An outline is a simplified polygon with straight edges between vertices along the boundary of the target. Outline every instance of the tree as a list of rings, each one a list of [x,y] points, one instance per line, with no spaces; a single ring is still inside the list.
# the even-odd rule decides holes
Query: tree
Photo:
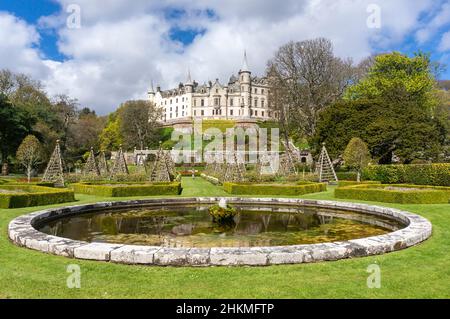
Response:
[[[271,86],[270,95],[270,103],[278,111],[280,124],[287,137],[288,132],[297,136],[303,136],[309,138],[314,135],[319,113],[332,103],[341,97],[348,86],[356,81],[359,73],[355,71],[351,59],[343,60],[334,56],[332,44],[329,40],[321,38],[299,42],[291,42],[281,47],[268,63],[267,74]]]
[[[119,107],[118,114],[121,134],[124,138],[124,142],[127,147],[135,147],[142,149],[152,143],[158,138],[158,130],[160,126],[157,121],[161,118],[161,110],[155,104],[148,101],[140,100],[126,102]]]
[[[24,111],[14,106],[6,95],[0,93],[0,149],[2,162],[6,164],[9,156],[14,154],[18,146],[24,137],[31,132],[31,128],[33,124],[33,119]]]
[[[100,142],[100,147],[103,151],[117,149],[123,144],[123,138],[120,131],[120,120],[116,112],[109,115],[106,125],[103,129],[99,136]]]
[[[393,53],[378,55],[373,65],[370,69],[367,76],[354,86],[349,87],[345,94],[345,98],[350,100],[383,98],[385,97],[393,99],[402,98],[404,102],[405,100],[413,101],[425,109],[433,111],[437,103],[433,95],[434,87],[436,83],[433,74],[433,65],[428,54],[419,53],[411,57],[402,54],[394,51]]]
[[[360,182],[360,178],[361,172],[369,163],[371,158],[370,159],[370,154],[366,143],[359,138],[355,137],[350,140],[344,152],[343,157],[345,163],[348,167],[353,168],[357,170],[357,181]]]
[[[358,136],[366,142],[373,158],[381,164],[391,163],[393,152],[403,163],[411,163],[414,159],[433,160],[439,157],[446,135],[446,129],[442,122],[436,117],[432,117],[429,113],[416,103],[403,98],[396,100],[381,97],[374,99],[361,99],[353,101],[343,100],[337,102],[321,113],[315,136],[311,141],[313,147],[318,150],[322,142],[326,142],[330,156],[336,158],[343,153],[347,144],[354,136]]]
[[[28,135],[22,142],[18,149],[16,154],[16,158],[19,163],[25,167],[28,181],[29,184],[31,177],[32,171],[35,166],[40,163],[41,159],[41,145],[38,139],[33,135]]]

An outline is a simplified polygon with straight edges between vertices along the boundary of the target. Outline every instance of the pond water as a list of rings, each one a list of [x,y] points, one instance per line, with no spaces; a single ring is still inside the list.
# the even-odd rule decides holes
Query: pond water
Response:
[[[233,247],[276,246],[319,243],[353,239],[384,234],[405,227],[396,221],[371,215],[340,210],[306,207],[251,205],[234,205],[238,212],[233,222],[227,225],[218,225],[213,222],[208,212],[209,205],[190,205],[192,206],[143,207],[114,210],[106,210],[57,219],[38,226],[38,230],[48,234],[82,241],[173,247]]]

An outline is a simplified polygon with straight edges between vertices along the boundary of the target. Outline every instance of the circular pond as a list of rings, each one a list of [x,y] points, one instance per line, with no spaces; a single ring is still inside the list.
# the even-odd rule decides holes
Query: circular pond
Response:
[[[365,214],[346,210],[315,207],[288,207],[268,205],[234,205],[238,213],[233,220],[225,224],[214,223],[208,211],[210,204],[180,206],[157,206],[109,210],[59,218],[37,225],[37,229],[46,234],[83,241],[168,247],[236,247],[279,246],[328,242],[347,240],[380,235],[407,227],[399,221],[381,216]]]
[[[208,266],[213,265],[264,265],[315,262],[380,254],[413,246],[428,238],[432,230],[431,224],[421,216],[391,208],[352,203],[281,198],[227,198],[228,203],[236,207],[237,213],[233,221],[225,225],[219,225],[213,222],[208,212],[209,207],[219,202],[221,198],[178,198],[174,199],[153,199],[99,203],[51,209],[18,217],[9,224],[8,235],[15,244],[48,253],[75,258],[134,264]]]

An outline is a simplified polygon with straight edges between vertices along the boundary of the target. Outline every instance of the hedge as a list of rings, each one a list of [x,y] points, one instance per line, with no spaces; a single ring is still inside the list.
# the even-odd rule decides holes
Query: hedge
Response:
[[[421,186],[408,184],[378,185],[363,184],[361,185],[356,185],[336,188],[334,193],[336,198],[347,199],[352,199],[370,201],[375,201],[392,203],[411,204],[419,204],[448,203],[450,198],[450,187]],[[383,188],[390,186],[408,188],[417,188],[422,190],[415,191],[387,190]]]
[[[220,183],[219,179],[213,176],[207,175],[203,173],[200,176],[211,183],[215,185],[219,185]]]
[[[11,191],[11,193],[0,193],[0,208],[17,208],[48,205],[75,201],[74,193],[73,190],[65,189],[60,189],[31,185],[1,185],[0,189]],[[22,192],[13,192],[17,190],[24,191]]]
[[[297,184],[264,184],[242,183],[235,183],[225,182],[223,185],[223,189],[227,192],[231,194],[240,195],[277,195],[294,196],[325,191],[327,190],[327,183],[312,183],[304,182]]]
[[[343,180],[356,181],[357,179],[357,172],[350,171],[346,172],[341,172],[337,171],[336,173],[338,180]]]
[[[369,166],[364,170],[362,175],[363,179],[379,181],[383,183],[391,184],[392,183],[404,183],[422,185],[445,186],[450,186],[450,163],[442,163],[440,164],[420,164],[398,165],[373,165]]]
[[[338,183],[338,187],[352,186],[354,185],[371,184],[381,184],[381,182],[377,181],[365,181],[359,182],[351,180],[339,180]]]
[[[152,183],[108,183],[79,183],[71,185],[75,192],[90,195],[112,197],[146,196],[161,195],[180,195],[182,190],[180,182]]]

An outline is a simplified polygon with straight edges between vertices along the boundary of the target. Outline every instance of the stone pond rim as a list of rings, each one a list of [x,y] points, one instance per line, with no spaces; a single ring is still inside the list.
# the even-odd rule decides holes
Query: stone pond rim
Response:
[[[51,254],[72,258],[130,264],[170,266],[261,266],[283,264],[294,264],[334,260],[375,255],[395,251],[416,245],[430,237],[432,232],[432,225],[428,220],[420,216],[409,212],[387,207],[356,203],[340,202],[324,200],[313,200],[286,198],[249,198],[227,197],[227,202],[233,204],[263,204],[293,206],[312,206],[322,208],[341,209],[369,214],[394,219],[405,224],[405,228],[382,235],[345,241],[325,243],[284,246],[228,248],[171,248],[156,246],[144,246],[120,244],[96,243],[91,243],[63,238],[45,234],[35,229],[33,225],[57,218],[72,216],[87,212],[141,206],[179,205],[196,204],[216,204],[222,197],[199,197],[195,198],[176,198],[152,199],[106,202],[55,208],[36,212],[18,217],[10,222],[8,229],[9,238],[17,245]]]

